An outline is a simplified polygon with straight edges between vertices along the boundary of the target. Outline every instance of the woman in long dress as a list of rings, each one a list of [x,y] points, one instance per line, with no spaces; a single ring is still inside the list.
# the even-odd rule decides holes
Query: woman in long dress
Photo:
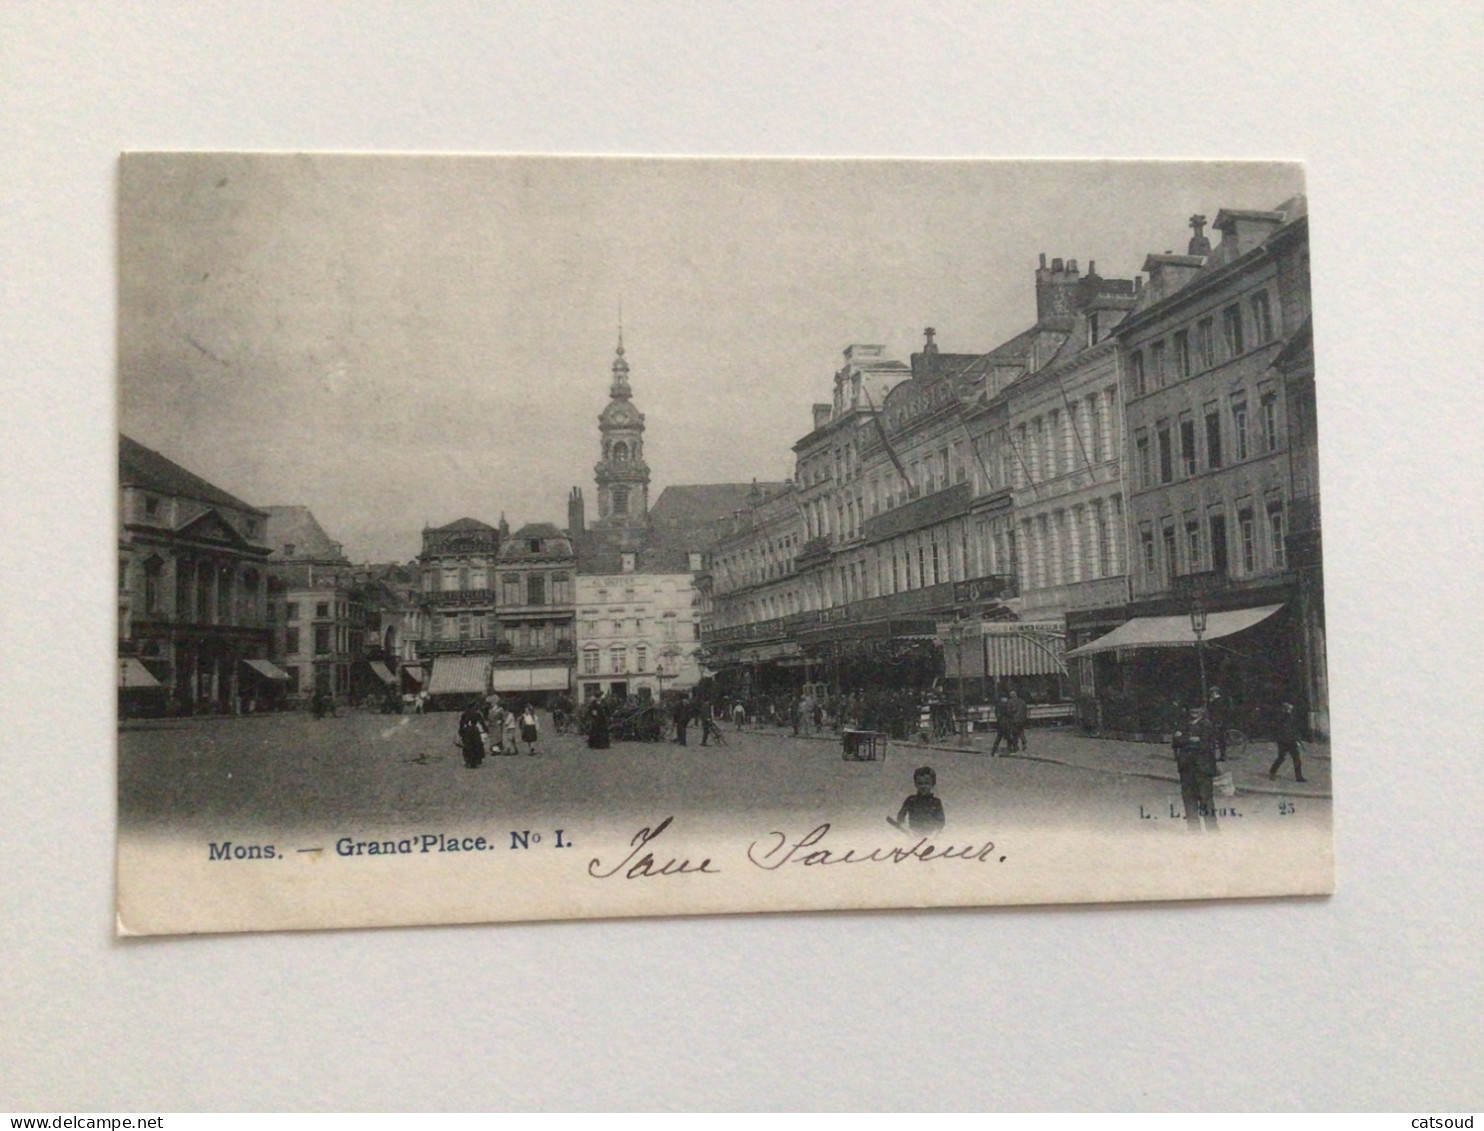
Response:
[[[588,746],[593,749],[610,749],[609,714],[606,700],[600,697],[592,703],[588,734]]]

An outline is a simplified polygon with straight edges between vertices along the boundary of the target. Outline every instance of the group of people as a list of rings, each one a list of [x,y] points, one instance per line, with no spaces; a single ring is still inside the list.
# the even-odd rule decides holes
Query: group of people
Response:
[[[726,744],[716,720],[715,711],[709,702],[684,696],[677,699],[671,709],[676,735],[675,742],[683,746],[688,744],[687,737],[688,728],[692,722],[698,722],[701,728],[701,746]]]
[[[1228,702],[1218,689],[1213,689],[1205,705],[1195,704],[1185,710],[1185,718],[1174,727],[1172,745],[1179,774],[1184,814],[1188,827],[1213,831],[1217,829],[1217,807],[1215,803],[1215,782],[1221,771],[1219,763],[1226,761],[1226,724],[1231,720]],[[1277,755],[1268,772],[1269,780],[1275,780],[1285,761],[1292,760],[1296,782],[1305,783],[1301,759],[1299,716],[1293,703],[1285,700],[1280,706],[1276,732]]]
[[[516,755],[520,753],[519,744],[524,743],[530,756],[538,755],[536,744],[539,737],[539,726],[535,708],[527,703],[516,709],[508,708],[492,695],[479,704],[472,704],[461,713],[458,724],[458,744],[461,748],[466,768],[478,768],[486,756],[500,754]]]
[[[1001,695],[996,701],[994,712],[996,736],[990,751],[991,757],[997,756],[1001,743],[1005,744],[1006,753],[1024,752],[1027,748],[1026,736],[1029,720],[1029,707],[1013,688],[1008,695]]]

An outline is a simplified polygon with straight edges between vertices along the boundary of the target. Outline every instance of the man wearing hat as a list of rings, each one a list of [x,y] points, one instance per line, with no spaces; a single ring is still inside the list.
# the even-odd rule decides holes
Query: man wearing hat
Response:
[[[1214,801],[1214,779],[1217,774],[1215,744],[1213,728],[1205,712],[1198,705],[1189,709],[1187,720],[1175,730],[1172,743],[1180,779],[1184,815],[1189,829],[1217,830],[1217,822]]]

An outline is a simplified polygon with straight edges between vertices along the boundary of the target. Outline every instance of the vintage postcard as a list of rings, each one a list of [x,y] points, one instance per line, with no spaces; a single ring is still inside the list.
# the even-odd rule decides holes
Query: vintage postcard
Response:
[[[118,931],[156,934],[705,913],[1186,899],[1328,893],[1335,883],[1307,204],[1302,167],[1293,163],[675,159],[141,152],[120,161],[118,652]]]

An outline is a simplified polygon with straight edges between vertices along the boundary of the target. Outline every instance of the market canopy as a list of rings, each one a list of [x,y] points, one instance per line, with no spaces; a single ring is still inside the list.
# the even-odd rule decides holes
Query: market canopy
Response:
[[[1193,647],[1198,643],[1188,614],[1175,616],[1136,617],[1092,642],[1067,653],[1069,659],[1119,649]],[[1232,635],[1258,624],[1281,609],[1282,604],[1245,609],[1210,612],[1202,639],[1207,641]]]
[[[440,656],[434,662],[428,692],[432,695],[474,693],[484,694],[488,689],[488,673],[491,660],[486,656]]]
[[[289,675],[270,661],[262,659],[244,659],[244,663],[250,668],[266,678],[276,681],[289,681]]]

